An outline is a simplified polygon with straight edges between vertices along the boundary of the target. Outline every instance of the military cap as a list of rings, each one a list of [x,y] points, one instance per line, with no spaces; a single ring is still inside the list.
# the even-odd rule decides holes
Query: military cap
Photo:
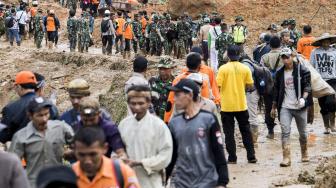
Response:
[[[175,63],[173,59],[172,59],[168,56],[165,56],[161,57],[161,58],[158,64],[158,68],[173,68],[175,65]]]
[[[272,23],[272,25],[271,23],[267,29],[268,30],[270,30],[277,31],[278,27],[276,24]]]
[[[241,16],[236,16],[235,21],[244,21],[244,18]]]
[[[68,89],[69,94],[75,96],[88,96],[90,95],[90,91],[89,89],[90,87],[87,81],[83,79],[75,79],[70,82],[67,89]]]
[[[296,25],[296,20],[293,18],[292,18],[288,20],[288,24],[291,25]]]

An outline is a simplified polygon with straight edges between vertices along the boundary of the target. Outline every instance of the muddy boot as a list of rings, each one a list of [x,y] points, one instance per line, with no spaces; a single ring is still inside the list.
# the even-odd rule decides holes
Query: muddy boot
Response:
[[[51,42],[48,43],[48,48],[51,49],[53,48],[53,43]]]
[[[131,59],[131,52],[129,50],[127,53],[127,59]]]
[[[258,148],[258,142],[257,144],[258,138],[258,133],[259,135],[258,131],[258,127],[252,127],[251,125],[252,140],[255,148]]]
[[[17,46],[21,46],[21,42],[17,42]]]
[[[336,132],[335,123],[335,113],[333,112],[331,113],[329,113],[329,118],[330,122],[329,127],[330,125],[331,132]]]
[[[301,151],[301,161],[304,162],[309,162],[308,151],[307,147],[307,143],[301,143],[300,141]]]
[[[325,131],[324,134],[330,134],[330,118],[329,114],[325,115],[322,115],[323,121],[325,127]]]
[[[126,52],[124,52],[126,51],[122,52],[123,59],[126,59]]]
[[[283,160],[280,164],[280,167],[289,167],[291,164],[290,150],[290,146],[289,144],[285,144],[282,146],[283,152]]]

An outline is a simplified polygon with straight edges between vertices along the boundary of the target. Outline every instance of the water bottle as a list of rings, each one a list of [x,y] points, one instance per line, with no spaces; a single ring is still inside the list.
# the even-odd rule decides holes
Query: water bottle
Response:
[[[261,80],[259,85],[262,87],[266,86],[265,85],[265,83],[263,79],[262,82]]]

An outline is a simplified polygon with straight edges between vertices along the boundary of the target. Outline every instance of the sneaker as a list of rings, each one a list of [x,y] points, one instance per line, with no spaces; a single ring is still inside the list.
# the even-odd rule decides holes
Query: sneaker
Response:
[[[248,163],[253,163],[251,164],[257,163],[258,160],[255,158],[254,159],[250,159],[249,158]]]
[[[324,134],[330,134],[330,129],[328,127],[324,132]]]
[[[231,164],[237,164],[237,161],[229,161],[226,163]]]

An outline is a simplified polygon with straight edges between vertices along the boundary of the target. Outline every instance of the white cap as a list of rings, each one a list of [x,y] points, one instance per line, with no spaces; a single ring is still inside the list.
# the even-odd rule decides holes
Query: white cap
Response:
[[[104,14],[110,14],[110,11],[109,10],[105,10]]]
[[[32,5],[38,5],[38,1],[37,0],[33,0],[32,3]]]

